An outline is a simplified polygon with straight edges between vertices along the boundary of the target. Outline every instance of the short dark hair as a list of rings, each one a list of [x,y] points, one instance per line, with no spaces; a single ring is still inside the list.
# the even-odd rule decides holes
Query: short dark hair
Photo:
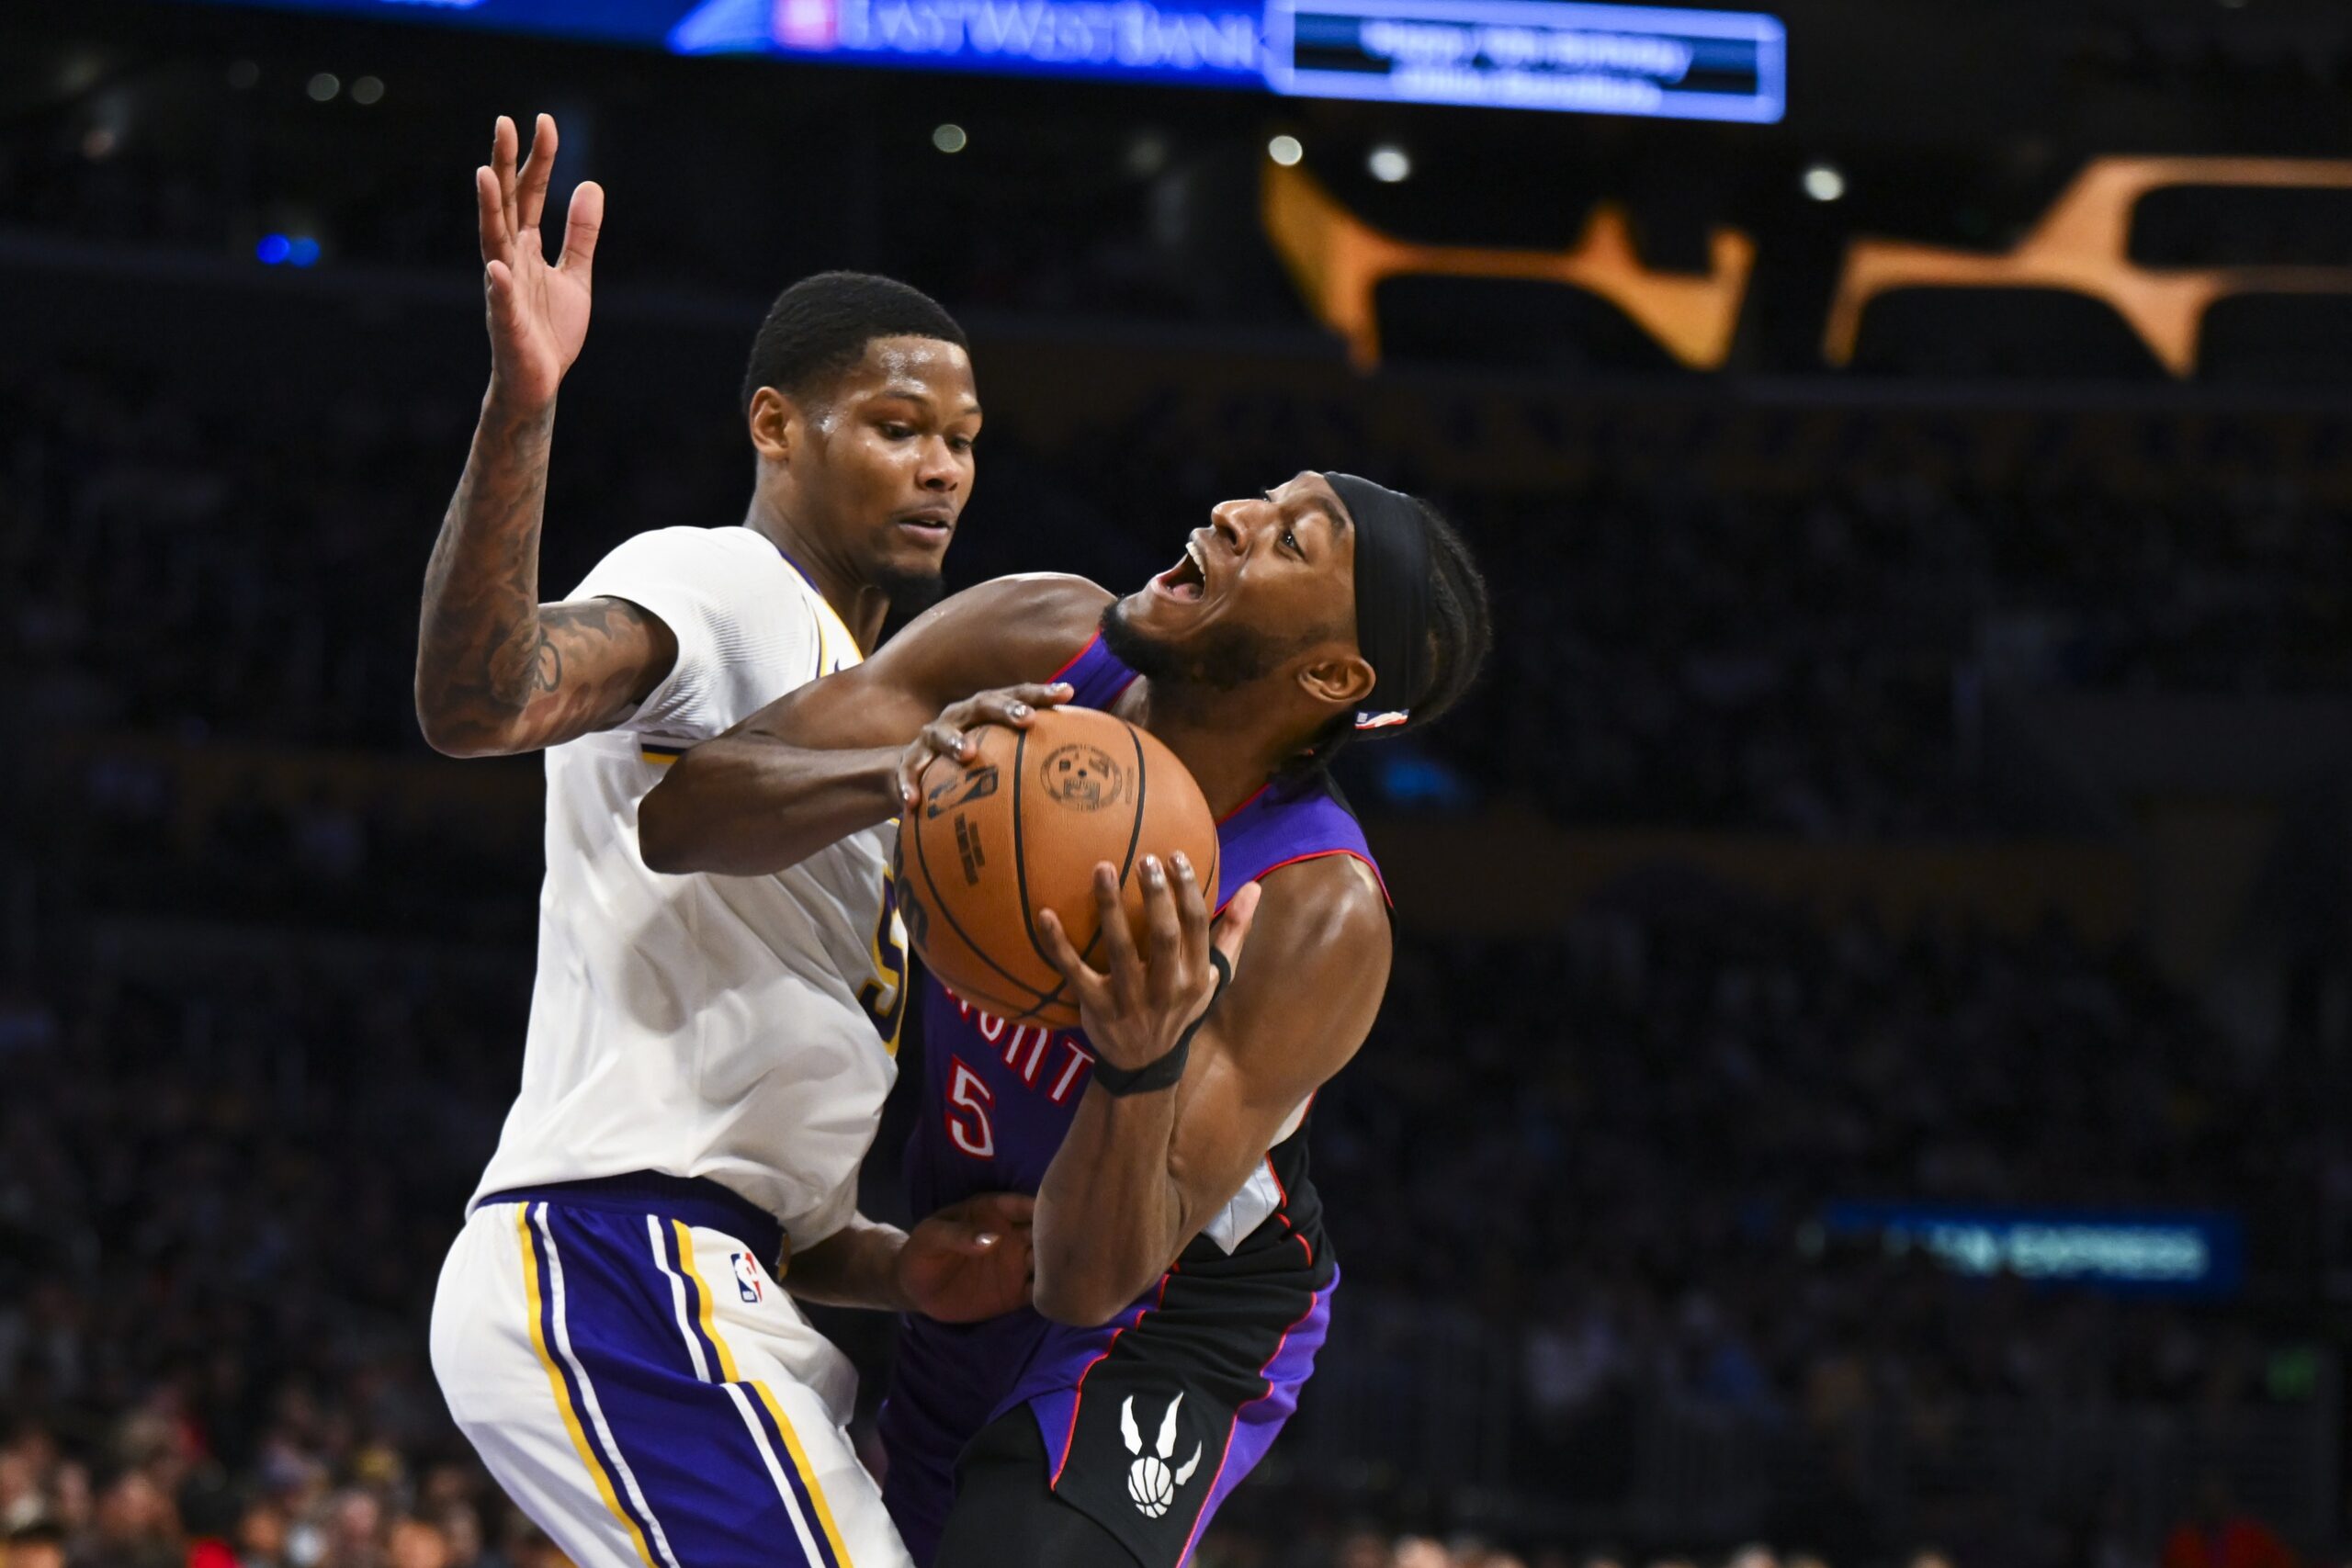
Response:
[[[1430,673],[1428,688],[1412,703],[1405,724],[1368,733],[1383,739],[1411,733],[1436,720],[1461,700],[1476,682],[1492,645],[1492,633],[1487,589],[1468,546],[1452,524],[1426,500],[1411,497],[1427,534],[1430,549]],[[1336,716],[1286,773],[1287,782],[1301,783],[1324,773],[1335,755],[1357,735],[1353,710]]]
[[[836,270],[811,276],[786,288],[772,304],[755,335],[740,396],[746,412],[756,392],[765,386],[797,396],[854,365],[876,337],[915,336],[937,339],[969,348],[963,329],[943,307],[919,289],[883,276]]]

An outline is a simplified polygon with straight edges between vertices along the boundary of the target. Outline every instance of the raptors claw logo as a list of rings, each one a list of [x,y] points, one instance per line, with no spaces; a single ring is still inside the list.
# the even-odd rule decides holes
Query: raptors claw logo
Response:
[[[1158,1435],[1155,1454],[1146,1454],[1134,1413],[1134,1395],[1128,1395],[1122,1407],[1121,1427],[1127,1451],[1137,1456],[1131,1464],[1127,1487],[1131,1501],[1148,1518],[1164,1517],[1173,1504],[1175,1493],[1192,1478],[1201,1460],[1204,1447],[1196,1441],[1193,1455],[1171,1473],[1166,1461],[1172,1457],[1176,1442],[1176,1423],[1183,1394],[1180,1392],[1166,1412]]]

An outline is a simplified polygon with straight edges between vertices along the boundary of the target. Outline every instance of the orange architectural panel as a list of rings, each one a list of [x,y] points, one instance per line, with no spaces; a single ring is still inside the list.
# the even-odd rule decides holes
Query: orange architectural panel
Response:
[[[1304,171],[1267,164],[1261,212],[1267,233],[1310,307],[1324,322],[1346,340],[1353,364],[1369,370],[1380,360],[1374,290],[1386,277],[1419,275],[1544,281],[1585,290],[1612,302],[1684,365],[1696,368],[1720,368],[1728,354],[1754,257],[1754,243],[1739,231],[1718,227],[1711,236],[1711,272],[1703,276],[1654,272],[1644,267],[1634,252],[1625,214],[1612,203],[1597,206],[1577,245],[1559,253],[1410,243],[1389,235],[1358,219]]]
[[[2129,228],[2137,201],[2151,190],[2172,186],[2352,187],[2352,162],[2279,159],[2109,157],[2089,163],[2027,237],[2007,254],[1992,255],[1895,241],[1861,238],[1851,244],[1828,321],[1823,353],[1833,365],[1851,362],[1863,311],[1873,299],[1896,289],[2033,288],[2066,290],[2099,299],[2117,310],[2175,377],[2187,377],[2194,368],[2204,312],[2218,298],[2246,293],[2352,292],[2352,267],[2271,266],[2152,269],[2134,265],[2128,256]]]

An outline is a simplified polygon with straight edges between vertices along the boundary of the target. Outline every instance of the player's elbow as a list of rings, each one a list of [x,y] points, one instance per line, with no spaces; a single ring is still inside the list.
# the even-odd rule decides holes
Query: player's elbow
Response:
[[[666,874],[682,874],[704,869],[696,861],[695,837],[691,829],[692,814],[674,778],[662,781],[639,802],[638,829],[640,856],[649,870]]]
[[[1041,1315],[1058,1325],[1077,1328],[1094,1328],[1108,1323],[1131,1303],[1136,1292],[1115,1290],[1115,1282],[1090,1276],[1090,1271],[1069,1266],[1051,1267],[1042,1255],[1037,1258],[1033,1287],[1033,1305]]]
[[[1041,1278],[1035,1288],[1034,1303],[1038,1314],[1057,1325],[1081,1329],[1099,1327],[1112,1320],[1127,1303],[1103,1292],[1050,1286]]]
[[[427,745],[442,755],[461,759],[503,755],[513,750],[504,732],[450,706],[430,700],[421,693],[414,705],[421,733]]]
[[[702,775],[695,769],[692,750],[671,765],[667,776],[639,803],[638,830],[640,857],[648,869],[665,875],[702,873],[741,874],[753,869],[727,855],[725,839],[718,832],[709,793],[696,788]]]

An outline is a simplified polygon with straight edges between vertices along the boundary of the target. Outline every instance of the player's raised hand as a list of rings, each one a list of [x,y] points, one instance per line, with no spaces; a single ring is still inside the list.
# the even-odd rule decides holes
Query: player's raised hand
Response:
[[[898,1284],[916,1312],[940,1322],[976,1322],[1029,1304],[1034,1268],[1031,1231],[1034,1199],[1024,1194],[983,1192],[941,1210],[914,1225],[898,1257]]]
[[[594,181],[579,184],[571,199],[560,258],[552,265],[547,260],[540,225],[558,148],[558,130],[551,115],[537,116],[529,153],[518,165],[518,133],[513,119],[501,115],[495,124],[492,162],[476,170],[475,182],[495,391],[523,409],[536,410],[552,404],[561,379],[582,350],[589,319],[593,257],[603,217],[605,193]]]
[[[961,762],[971,759],[977,743],[968,737],[971,730],[992,724],[1019,728],[1030,725],[1038,710],[1067,703],[1075,694],[1072,686],[1058,683],[1029,684],[984,692],[949,705],[902,752],[898,766],[898,792],[902,806],[911,807],[919,796],[921,776],[933,760],[944,756]]]
[[[1052,909],[1039,910],[1036,919],[1046,950],[1079,1000],[1082,1026],[1100,1060],[1115,1069],[1131,1073],[1158,1061],[1175,1048],[1213,1003],[1220,982],[1210,953],[1221,954],[1228,976],[1238,962],[1260,900],[1260,884],[1248,883],[1235,895],[1213,927],[1195,870],[1182,852],[1167,860],[1146,854],[1137,866],[1143,883],[1148,936],[1139,952],[1124,909],[1116,868],[1104,862],[1096,867],[1094,885],[1106,970],[1097,971],[1079,953]]]

